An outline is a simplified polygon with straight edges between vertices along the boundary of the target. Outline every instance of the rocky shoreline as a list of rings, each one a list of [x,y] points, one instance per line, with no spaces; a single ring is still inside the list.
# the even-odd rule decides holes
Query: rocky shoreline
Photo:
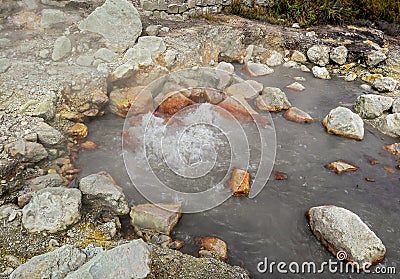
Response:
[[[232,62],[241,63],[249,78],[269,74],[277,65],[312,72],[316,78],[329,79],[334,75],[348,82],[358,79],[364,80],[363,89],[366,93],[355,100],[354,112],[347,108],[333,108],[322,122],[329,133],[362,140],[364,135],[364,122],[395,138],[400,137],[400,45],[398,39],[387,36],[382,31],[352,26],[323,26],[308,30],[271,25],[228,15],[213,15],[213,21],[195,17],[186,21],[174,21],[150,17],[126,0],[89,1],[12,1],[2,0],[1,4],[0,43],[1,48],[0,69],[0,168],[1,184],[0,189],[1,249],[0,274],[13,278],[24,278],[49,276],[56,278],[102,278],[111,271],[106,263],[112,253],[123,253],[123,249],[141,251],[141,258],[131,255],[136,268],[125,272],[136,278],[174,278],[178,273],[183,278],[250,278],[245,270],[225,264],[226,256],[222,250],[213,251],[215,245],[201,243],[204,258],[195,258],[170,249],[177,249],[183,244],[169,237],[180,216],[166,218],[165,213],[131,206],[120,188],[107,173],[98,173],[76,180],[79,170],[73,165],[82,148],[96,148],[95,144],[85,140],[89,132],[85,123],[110,112],[125,117],[138,90],[162,75],[181,69],[203,66],[216,67],[215,78],[221,81],[218,71],[233,72]],[[257,112],[286,110],[285,117],[295,122],[308,123],[315,121],[305,112],[292,106],[280,88],[260,86],[250,83],[227,83],[222,88],[228,96],[241,96],[246,103],[253,99]],[[191,92],[189,97],[185,96],[173,100],[170,106],[160,106],[159,112],[168,114],[177,103],[187,105],[204,100],[215,103],[231,112],[241,114],[229,98],[213,95],[209,92]],[[319,239],[325,239],[332,253],[344,249],[355,262],[363,256],[353,254],[351,246],[332,240],[322,228],[315,232],[315,216],[309,210],[310,227]],[[144,222],[134,221],[135,212],[148,212],[153,220],[159,218],[159,222],[173,219],[172,223],[147,228]],[[369,260],[374,263],[383,260],[385,247],[373,239],[373,245],[379,253]],[[125,234],[122,229],[130,211],[132,225]],[[53,260],[58,257],[71,260],[65,266],[58,266]],[[239,194],[248,193],[250,185],[238,184]],[[89,267],[99,261],[104,269],[94,271]],[[397,145],[385,148],[395,155],[399,154]],[[296,91],[303,90],[300,80],[290,88]],[[113,30],[98,23],[102,20],[111,23]],[[247,96],[249,86],[258,94]],[[130,268],[123,262],[117,262],[123,268]],[[46,262],[46,267],[38,266],[38,262]],[[149,243],[132,239],[141,237]],[[349,220],[358,219],[349,213]],[[173,84],[164,93],[175,88]],[[146,229],[156,230],[147,234]]]

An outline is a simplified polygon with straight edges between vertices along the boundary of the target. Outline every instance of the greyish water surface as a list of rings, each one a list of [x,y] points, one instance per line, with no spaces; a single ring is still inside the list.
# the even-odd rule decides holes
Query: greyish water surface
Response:
[[[359,82],[348,83],[338,78],[326,81],[313,78],[311,74],[289,69],[277,67],[274,74],[256,79],[266,86],[278,87],[285,91],[292,105],[309,113],[317,120],[311,124],[299,124],[285,120],[281,113],[272,114],[277,136],[277,151],[274,171],[284,171],[290,177],[286,180],[277,181],[271,176],[266,186],[255,199],[231,198],[219,206],[205,212],[192,214],[185,214],[174,231],[173,237],[184,240],[186,244],[182,251],[195,254],[193,239],[198,236],[217,236],[229,244],[229,263],[239,265],[249,270],[253,278],[397,278],[398,275],[336,274],[278,274],[275,269],[273,274],[257,272],[257,263],[268,257],[269,261],[299,262],[312,261],[319,263],[334,258],[313,235],[309,229],[305,215],[309,207],[330,204],[344,207],[359,215],[383,241],[388,251],[383,266],[395,266],[400,273],[400,173],[397,169],[393,174],[384,169],[385,165],[395,168],[396,162],[393,155],[382,149],[382,145],[391,144],[396,140],[381,134],[370,126],[365,125],[365,137],[362,142],[327,134],[320,122],[330,110],[340,105],[350,107],[358,95],[363,93]],[[99,144],[100,149],[92,151],[83,151],[80,155],[78,163],[82,170],[81,177],[104,169],[111,174],[134,204],[147,202],[134,188],[126,172],[121,150],[121,132],[123,128],[123,119],[108,114],[101,118],[89,123],[90,134],[88,138]],[[335,174],[323,166],[338,159],[346,160],[359,166],[360,170],[354,173]],[[301,92],[292,91],[284,87],[294,82],[294,76],[303,76],[307,80],[301,83],[307,88]],[[245,79],[249,79],[242,72],[237,65],[237,74]],[[372,166],[368,159],[377,159],[380,163]],[[375,178],[376,182],[366,182],[366,177]]]

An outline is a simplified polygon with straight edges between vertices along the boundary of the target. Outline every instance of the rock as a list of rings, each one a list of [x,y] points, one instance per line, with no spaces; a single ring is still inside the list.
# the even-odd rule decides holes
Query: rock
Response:
[[[69,226],[74,224],[80,220],[81,193],[78,189],[74,189],[59,187],[55,187],[51,188],[47,188],[37,191],[33,196],[29,203],[23,208],[22,213],[23,211],[22,223],[25,229],[32,233],[36,233],[46,231],[53,233],[67,229]]]
[[[92,54],[82,54],[77,58],[76,62],[78,65],[87,67],[91,66],[94,60],[94,58]]]
[[[311,230],[315,235],[330,252],[336,256],[340,250],[346,253],[348,261],[357,263],[362,270],[364,264],[375,264],[383,260],[385,256],[386,249],[382,242],[368,226],[354,213],[346,209],[334,206],[320,206],[311,208],[307,213]]]
[[[359,140],[362,140],[364,136],[364,124],[360,116],[354,113],[350,109],[343,107],[338,107],[331,110],[327,116],[323,119],[322,123],[325,127],[328,133],[332,133],[338,135]]]
[[[348,52],[347,48],[344,46],[339,46],[337,47],[332,49],[330,53],[330,59],[336,63],[340,65],[342,65],[346,63]]]
[[[162,53],[166,50],[166,46],[162,37],[150,36],[145,36],[143,37],[139,37],[137,47],[138,45],[139,50],[143,50],[144,49],[150,51],[152,59],[156,58]],[[125,57],[129,57],[129,49],[125,55]]]
[[[354,106],[354,110],[363,118],[372,119],[381,116],[383,112],[387,111],[391,108],[393,103],[393,98],[379,95],[370,94],[366,94],[358,97]]]
[[[69,55],[72,49],[72,45],[70,40],[69,38],[65,36],[60,36],[62,37],[57,38],[54,44],[52,55],[52,59],[55,61],[57,61],[61,60]]]
[[[180,110],[188,106],[195,104],[194,102],[180,93],[176,93],[165,99],[159,104],[158,109],[159,112],[165,114],[170,115],[170,116],[174,114]]]
[[[87,279],[110,278],[126,279],[137,278],[145,278],[150,272],[150,266],[151,260],[150,255],[151,249],[142,239],[131,241],[104,252],[101,252],[94,257],[75,271],[68,274],[64,279],[70,279],[83,278]]]
[[[382,51],[376,50],[372,50],[367,56],[367,65],[372,67],[375,66],[381,62],[387,59],[387,57]]]
[[[42,10],[41,19],[41,27],[47,29],[45,28],[50,28],[54,27],[63,23],[65,23],[66,19],[66,14],[63,12],[59,10],[53,9],[44,9]]]
[[[387,91],[392,92],[397,88],[398,82],[398,81],[390,77],[378,77],[373,81],[373,85],[378,91],[385,92]]]
[[[267,59],[266,60],[266,64],[271,67],[281,65],[283,60],[283,58],[282,54],[276,51],[271,51]]]
[[[94,57],[95,59],[99,59],[106,62],[112,62],[117,56],[117,54],[111,50],[106,48],[101,48],[94,53]]]
[[[234,67],[231,63],[223,62],[223,61],[219,63],[216,68],[216,72],[220,71],[221,72],[231,74],[235,73],[234,72]]]
[[[291,84],[285,87],[289,89],[290,89],[294,91],[302,91],[306,88],[303,85],[298,82],[295,82]]]
[[[144,114],[148,112],[152,112],[154,109],[153,102],[153,98],[151,92],[147,91],[144,86],[139,86],[137,87],[126,88],[113,90],[110,94],[110,108],[111,112],[123,118],[125,118],[128,113],[128,111],[130,115]]]
[[[166,68],[167,67],[172,67],[176,61],[177,56],[177,52],[174,50],[169,49],[165,53],[164,59]]]
[[[46,174],[48,175],[41,176],[28,180],[26,183],[28,187],[35,191],[50,187],[57,187],[61,186],[64,182],[63,178],[58,174]]]
[[[226,243],[222,240],[218,238],[214,237],[204,237],[199,239],[201,249],[199,252],[200,257],[203,257],[202,250],[205,250],[211,253],[212,257],[214,257],[219,260],[226,261],[228,258],[228,247]]]
[[[297,62],[293,61],[288,61],[284,63],[283,66],[283,67],[288,68],[298,69],[299,68],[299,64]]]
[[[358,75],[354,73],[350,73],[346,75],[345,74],[344,80],[348,82],[356,80],[358,76],[356,76]]]
[[[83,197],[83,203],[89,205],[90,207],[108,211],[116,215],[125,215],[129,213],[129,203],[126,197],[123,193],[122,188],[116,184],[112,177],[106,172],[100,172],[96,174],[92,174],[81,179],[79,183],[79,189],[81,190]]]
[[[181,216],[181,204],[141,204],[136,206],[132,207],[130,214],[132,227],[133,226],[136,231],[147,230],[162,233],[169,236],[172,230],[178,222]]]
[[[208,88],[202,88],[200,89],[192,89],[190,95],[190,99],[197,103],[207,103],[216,104],[220,103],[223,99],[223,97],[220,91],[214,89]]]
[[[48,100],[41,102],[34,110],[31,115],[36,117],[40,117],[44,119],[45,121],[49,121],[53,119],[55,115],[55,105],[53,101],[51,100]]]
[[[224,93],[228,96],[238,97],[242,97],[246,99],[251,99],[259,95],[259,91],[258,93],[248,82],[242,81],[244,82],[237,83],[232,85],[225,89]]]
[[[247,80],[244,82],[248,84],[258,93],[256,94],[260,94],[262,91],[264,87],[265,86],[261,83],[254,80]]]
[[[61,144],[65,139],[65,137],[56,129],[44,122],[38,122],[33,128],[34,132],[37,134],[39,142],[43,144],[45,146],[52,146]]]
[[[330,76],[330,75],[328,71],[325,67],[321,67],[316,66],[312,67],[312,72],[314,76],[314,77],[327,80],[332,78]]]
[[[79,144],[79,145],[81,148],[89,150],[93,150],[98,149],[98,145],[95,142],[91,141],[86,141]]]
[[[313,63],[319,66],[323,67],[329,64],[329,55],[330,49],[328,46],[322,45],[315,45],[308,49],[307,54],[309,60]]]
[[[77,248],[69,244],[67,244],[50,252],[33,257],[13,271],[9,279],[39,278],[47,278],[62,279],[69,273],[77,269],[85,263],[86,255]]]
[[[41,144],[20,139],[12,143],[8,144],[4,146],[4,150],[14,157],[19,156],[21,156],[22,161],[36,163],[48,157],[48,153],[45,148]]]
[[[232,115],[239,121],[245,123],[251,123],[255,121],[256,119],[260,121],[260,123],[265,123],[263,124],[268,125],[269,123],[267,119],[260,115],[255,111],[252,108],[247,102],[244,98],[239,98],[227,97],[226,99],[218,104],[218,106],[222,108]]]
[[[9,59],[7,58],[0,58],[0,73],[4,73],[11,67],[11,63]]]
[[[68,129],[68,133],[77,138],[78,139],[83,139],[87,137],[88,133],[88,128],[85,124],[81,123],[75,123],[73,126]]]
[[[358,170],[360,168],[344,161],[340,160],[334,162],[333,162],[332,162],[326,165],[325,167],[336,172],[338,174],[342,173],[343,172],[354,172]]]
[[[254,77],[262,76],[266,75],[271,74],[275,71],[266,65],[258,63],[248,62],[244,64],[243,69],[249,76]]]
[[[306,72],[311,72],[311,71],[307,66],[303,65],[301,65],[300,68],[301,71]]]
[[[14,204],[6,204],[1,206],[0,207],[0,220],[10,222],[14,221],[18,215],[21,216],[21,210]]]
[[[284,117],[288,120],[299,123],[310,123],[314,122],[314,119],[307,113],[295,107],[291,107],[285,112]]]
[[[303,63],[307,62],[307,58],[302,52],[295,50],[294,50],[291,57],[291,60],[299,63]]]
[[[229,186],[233,192],[232,195],[237,197],[238,196],[248,196],[248,195],[250,191],[250,177],[249,173],[243,170],[236,168],[234,168],[230,179],[229,182]]]
[[[278,112],[282,110],[286,110],[291,107],[291,105],[287,98],[285,94],[281,89],[273,87],[265,87],[263,90],[262,95],[256,98],[255,103],[258,109],[262,111]]]
[[[400,113],[400,98],[396,98],[398,99],[395,99],[392,105],[392,112],[395,113]]]
[[[104,4],[93,11],[87,18],[80,22],[78,26],[80,30],[87,31],[99,34],[105,38],[107,47],[115,51],[120,52],[124,51],[134,44],[136,40],[142,32],[142,25],[138,11],[136,9],[130,1],[124,0],[106,0]]]
[[[393,113],[395,114],[391,114],[385,115],[378,119],[380,123],[378,129],[382,132],[391,136],[398,137],[400,137],[400,113]]]
[[[284,180],[288,179],[288,175],[284,172],[276,171],[275,170],[274,175],[275,180]]]
[[[384,146],[384,149],[390,152],[395,155],[400,156],[400,143],[395,143],[388,145]]]
[[[159,33],[161,26],[159,25],[148,25],[150,26],[146,27],[145,32],[148,36],[157,36]]]

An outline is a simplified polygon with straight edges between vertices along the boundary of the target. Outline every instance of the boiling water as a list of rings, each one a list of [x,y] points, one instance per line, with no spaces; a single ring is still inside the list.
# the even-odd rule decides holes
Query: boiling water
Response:
[[[229,263],[242,266],[250,271],[252,278],[396,278],[396,275],[336,274],[280,274],[275,270],[273,274],[268,273],[262,274],[257,271],[257,264],[266,257],[269,261],[298,262],[314,261],[318,264],[334,258],[313,235],[308,226],[305,214],[310,207],[331,204],[347,208],[359,215],[384,242],[387,252],[383,266],[395,266],[400,272],[400,172],[390,173],[383,166],[395,167],[397,163],[393,155],[381,148],[396,141],[382,134],[365,124],[365,137],[362,142],[327,134],[320,122],[330,110],[340,105],[349,107],[362,92],[358,82],[347,83],[338,78],[326,81],[313,78],[311,74],[278,66],[274,74],[255,79],[267,86],[278,87],[285,91],[291,104],[309,113],[316,121],[311,124],[299,124],[285,120],[280,112],[272,114],[276,135],[276,157],[273,170],[286,172],[289,179],[277,181],[271,176],[266,185],[254,199],[231,197],[218,206],[203,212],[183,215],[172,236],[186,242],[182,252],[195,254],[196,248],[193,239],[198,236],[217,236],[229,244]],[[259,145],[254,127],[244,125],[249,141],[250,151],[245,148],[234,153],[227,146],[228,136],[212,126],[204,124],[180,134],[179,144],[175,138],[164,137],[164,153],[167,157],[168,166],[157,158],[158,152],[151,152],[149,162],[157,177],[175,189],[190,192],[204,191],[222,179],[231,167],[231,156],[239,156],[239,161],[243,159],[254,177],[258,165]],[[78,163],[83,176],[104,170],[110,173],[134,204],[147,202],[132,184],[125,167],[121,145],[121,132],[124,127],[124,119],[109,114],[88,124],[90,131],[89,139],[99,144],[100,149],[91,151],[82,151]],[[189,172],[179,178],[167,168],[183,171],[175,165],[177,159],[184,162],[187,169],[202,162],[211,162],[215,168],[204,168],[207,177],[191,179],[187,176],[199,174]],[[338,175],[323,166],[338,159],[348,161],[360,167],[360,171]],[[301,92],[290,91],[284,87],[294,82],[295,75],[305,77],[307,81],[301,82],[307,89]],[[158,123],[153,135],[155,140],[166,126],[162,123]],[[133,157],[131,164],[142,165],[139,157]],[[370,165],[369,159],[377,159],[380,164]],[[246,79],[239,66],[236,73]],[[154,141],[153,151],[161,147]],[[367,182],[364,178],[374,178],[376,182]],[[147,172],[136,172],[138,178]],[[219,192],[224,193],[227,188],[221,187]],[[204,203],[214,198],[210,195]],[[171,136],[177,131],[172,129]],[[196,118],[200,115],[191,114]],[[200,109],[208,110],[206,106]]]

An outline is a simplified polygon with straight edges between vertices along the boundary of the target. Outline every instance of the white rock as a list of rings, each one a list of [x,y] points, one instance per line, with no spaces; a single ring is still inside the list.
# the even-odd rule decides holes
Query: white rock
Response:
[[[112,62],[116,57],[117,56],[116,53],[109,49],[105,48],[101,48],[95,52],[94,57],[94,58],[102,60],[106,62]]]
[[[11,66],[11,61],[7,58],[0,58],[0,73],[3,73],[7,71]]]
[[[398,82],[398,81],[390,77],[377,77],[373,82],[373,86],[378,90],[383,92],[387,91],[392,92],[397,88]]]
[[[217,72],[220,71],[226,72],[230,74],[233,74],[234,72],[234,67],[231,63],[223,62],[223,61],[221,62],[217,65],[216,70]]]
[[[291,55],[291,60],[299,63],[303,63],[307,62],[307,58],[302,52],[295,50],[294,49],[292,56]]]
[[[230,86],[225,90],[226,95],[236,97],[242,97],[248,99],[250,99],[255,97],[260,94],[248,83],[244,81],[244,82],[237,83]]]
[[[342,65],[346,63],[348,52],[347,48],[344,46],[338,46],[340,47],[333,48],[330,53],[330,58],[336,63],[340,65]]]
[[[358,97],[354,107],[355,111],[363,118],[373,119],[382,115],[384,111],[388,111],[392,106],[394,100],[390,97],[383,96],[371,94],[366,94]]]
[[[332,133],[338,135],[347,137],[359,140],[362,140],[364,136],[364,125],[363,121],[359,115],[353,112],[349,109],[344,107],[338,107],[331,110],[327,116],[323,119],[322,123],[326,128],[328,133]]]
[[[336,256],[339,251],[346,253],[348,261],[356,262],[362,270],[364,264],[375,264],[383,260],[386,252],[386,249],[382,242],[370,228],[361,220],[359,216],[348,210],[340,207],[332,206],[320,206],[311,208],[307,213],[311,230],[320,241]]]
[[[287,86],[286,87],[286,88],[296,91],[302,91],[306,88],[303,85],[298,82],[295,82]]]
[[[281,65],[283,61],[283,57],[282,54],[276,51],[271,51],[271,52],[267,59],[266,60],[266,64],[271,67]]]
[[[273,69],[268,67],[267,65],[258,63],[248,62],[244,64],[243,68],[246,73],[252,77],[264,76],[265,75],[271,74],[275,71]]]
[[[400,113],[400,98],[396,98],[398,99],[395,99],[393,103],[392,108],[393,113]]]
[[[319,66],[323,67],[328,64],[329,64],[329,55],[330,49],[328,46],[322,45],[315,45],[308,49],[307,54],[309,60],[315,64]]]
[[[63,12],[59,10],[53,9],[44,9],[42,10],[41,19],[41,27],[44,28],[50,28],[56,26],[65,22],[66,20],[66,14]]]
[[[379,120],[380,120],[380,125],[378,128],[380,131],[391,136],[396,137],[400,137],[400,113],[392,113],[394,114],[390,114],[382,116]]]
[[[307,66],[303,65],[301,65],[300,68],[301,71],[306,72],[311,72],[311,71]]]
[[[372,67],[375,66],[381,62],[387,59],[387,56],[381,51],[375,50],[370,52],[367,56],[367,65],[372,66]]]
[[[330,75],[328,71],[325,67],[321,67],[316,66],[312,67],[312,72],[314,76],[314,77],[327,80],[332,78],[330,76]]]
[[[271,87],[265,87],[263,90],[262,95],[256,98],[255,104],[259,110],[264,111],[278,112],[282,110],[286,110],[291,107],[291,105],[287,98],[286,94],[280,89],[279,88]]]
[[[65,36],[61,36],[55,41],[52,54],[52,58],[54,61],[58,61],[68,56],[69,56],[70,53],[72,49],[72,45],[71,42],[69,38]]]

